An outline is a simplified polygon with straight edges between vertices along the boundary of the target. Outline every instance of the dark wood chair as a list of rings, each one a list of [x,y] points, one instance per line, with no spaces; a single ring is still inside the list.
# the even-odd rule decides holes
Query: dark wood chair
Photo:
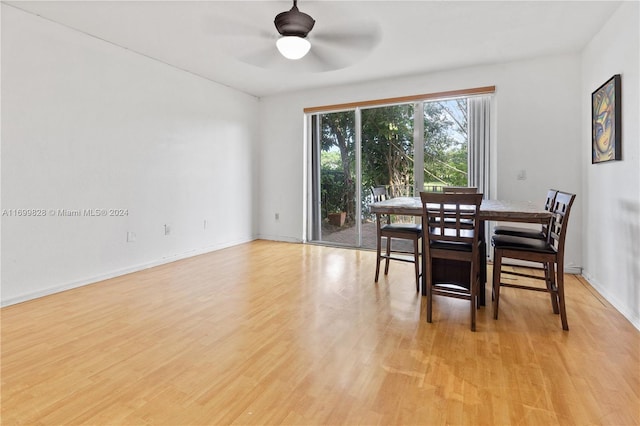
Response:
[[[546,292],[550,293],[553,312],[561,315],[562,329],[569,330],[566,313],[564,289],[564,250],[569,214],[576,195],[558,191],[551,209],[552,217],[545,240],[508,235],[495,235],[491,238],[494,249],[493,282],[493,315],[494,319],[498,318],[500,287],[507,287]],[[544,276],[518,272],[502,271],[502,266],[504,258],[540,263],[544,266]],[[501,282],[501,274],[507,274],[542,280],[546,282],[546,288],[505,283]]]
[[[375,282],[378,282],[380,269],[380,263],[384,258],[385,264],[384,274],[387,275],[389,270],[389,264],[391,260],[414,263],[416,286],[416,291],[420,291],[420,240],[422,237],[422,228],[421,224],[409,223],[392,223],[391,216],[378,213],[376,214],[377,232],[377,256],[376,263]],[[389,198],[385,187],[373,187],[371,191],[375,203]],[[405,249],[394,249],[392,243],[393,239],[408,240],[412,242],[413,251],[409,251]],[[382,239],[386,237],[385,252],[382,252]]]
[[[476,187],[468,187],[450,186],[446,186],[442,188],[443,193],[460,193],[473,194],[478,192],[478,188]]]
[[[478,216],[483,194],[436,193],[420,192],[423,209],[423,227],[424,231],[423,242],[423,253],[425,264],[424,270],[427,301],[427,322],[432,322],[433,295],[446,296],[470,300],[471,330],[476,331],[476,313],[480,280],[480,221]]]
[[[503,235],[509,235],[513,236],[538,239],[545,240],[547,237],[547,225],[544,225],[540,228],[535,229],[533,228],[527,228],[519,226],[501,225],[494,227],[494,234]],[[544,208],[549,212],[554,206],[554,202],[558,191],[554,189],[550,189],[547,195]]]

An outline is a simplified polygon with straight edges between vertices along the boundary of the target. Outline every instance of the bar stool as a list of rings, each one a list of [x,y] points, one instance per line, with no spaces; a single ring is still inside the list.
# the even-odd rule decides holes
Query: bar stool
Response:
[[[560,315],[563,330],[568,330],[564,290],[564,248],[567,228],[570,211],[576,195],[558,191],[551,211],[553,215],[547,233],[547,240],[499,234],[492,237],[492,244],[494,248],[493,283],[493,315],[494,319],[498,318],[500,287],[509,287],[550,293],[553,312]],[[518,272],[502,271],[503,258],[507,258],[533,262],[542,263],[544,270],[544,277]],[[542,280],[546,282],[546,288],[505,283],[501,282],[501,274],[507,274]]]
[[[480,279],[481,251],[479,210],[482,202],[483,194],[438,193],[420,192],[423,209],[424,237],[425,282],[427,299],[427,322],[432,322],[432,312],[433,296],[438,295],[470,300],[471,331],[475,331]]]
[[[422,237],[422,228],[421,224],[412,224],[392,223],[390,214],[388,215],[376,213],[377,233],[377,256],[376,263],[375,282],[378,282],[380,267],[380,263],[384,258],[385,262],[384,275],[388,274],[390,260],[405,262],[414,263],[416,286],[416,292],[420,291],[420,240]],[[375,203],[389,198],[385,187],[373,187],[371,191]],[[413,251],[402,250],[392,248],[392,242],[395,239],[412,241]],[[382,251],[382,239],[386,237],[386,245],[384,254]]]

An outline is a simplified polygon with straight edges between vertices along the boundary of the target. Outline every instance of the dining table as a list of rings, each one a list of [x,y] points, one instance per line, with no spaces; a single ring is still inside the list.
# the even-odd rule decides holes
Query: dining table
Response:
[[[485,305],[485,290],[487,278],[487,238],[486,223],[490,221],[513,222],[540,224],[549,224],[552,214],[541,206],[531,201],[515,200],[497,200],[483,199],[478,215],[481,222],[480,228],[481,252],[481,275],[479,297],[479,305]],[[397,197],[369,204],[371,213],[422,217],[424,212],[420,197]],[[425,278],[426,264],[425,256],[422,256],[422,276],[421,280],[422,294],[426,294]],[[424,246],[422,252],[425,253]]]

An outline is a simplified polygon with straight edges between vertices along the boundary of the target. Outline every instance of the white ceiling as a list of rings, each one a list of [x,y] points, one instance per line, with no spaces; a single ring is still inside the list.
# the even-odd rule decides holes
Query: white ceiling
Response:
[[[275,45],[277,33],[272,21],[277,13],[290,9],[292,1],[237,1],[10,1],[5,3],[176,67],[256,96],[263,96],[289,91],[423,73],[475,65],[510,61],[543,55],[579,52],[620,5],[619,1],[300,1],[298,7],[317,21],[309,36],[313,53],[299,62],[286,61],[277,55]],[[358,37],[336,41],[337,36],[344,33],[376,34],[375,40]],[[351,48],[348,40],[362,41],[363,50]]]

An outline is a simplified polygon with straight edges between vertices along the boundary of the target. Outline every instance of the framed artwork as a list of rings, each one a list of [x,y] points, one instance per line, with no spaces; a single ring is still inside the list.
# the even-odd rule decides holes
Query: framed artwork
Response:
[[[605,162],[615,160],[621,160],[621,76],[616,74],[592,93],[592,164]]]

